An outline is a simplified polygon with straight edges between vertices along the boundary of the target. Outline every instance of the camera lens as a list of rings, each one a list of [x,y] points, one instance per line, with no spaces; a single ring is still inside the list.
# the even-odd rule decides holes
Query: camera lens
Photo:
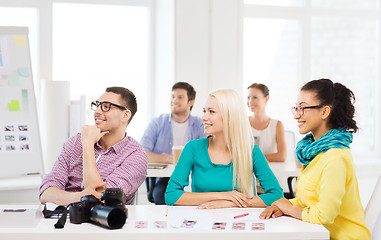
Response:
[[[122,189],[118,188],[106,188],[103,193],[102,196],[102,200],[104,200],[106,206],[111,206],[124,205],[126,202],[126,197]]]
[[[126,210],[123,210],[119,208],[115,208],[107,206],[97,205],[93,207],[91,211],[91,215],[90,219],[95,222],[107,227],[111,229],[118,229],[123,227],[126,221],[127,215]]]
[[[126,214],[123,210],[116,208],[109,213],[108,220],[108,225],[113,229],[118,229],[123,227],[125,223],[126,219]]]

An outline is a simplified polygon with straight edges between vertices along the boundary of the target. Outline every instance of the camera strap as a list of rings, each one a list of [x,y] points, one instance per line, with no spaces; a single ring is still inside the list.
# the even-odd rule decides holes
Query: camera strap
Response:
[[[58,215],[59,217],[58,221],[57,222],[54,226],[55,228],[60,229],[64,228],[66,222],[67,216],[67,209],[70,205],[66,207],[64,206],[58,206],[52,211],[47,209],[45,204],[44,209],[42,212],[44,217],[45,218],[49,218],[55,215]]]

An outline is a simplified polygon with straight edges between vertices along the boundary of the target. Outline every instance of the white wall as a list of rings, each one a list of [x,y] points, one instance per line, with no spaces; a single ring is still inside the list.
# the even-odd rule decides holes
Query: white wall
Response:
[[[195,88],[197,92],[196,102],[193,110],[193,114],[198,115],[202,115],[202,109],[206,100],[208,92],[220,88],[232,88],[241,93],[242,85],[241,69],[242,67],[240,51],[241,33],[240,15],[241,9],[241,1],[233,0],[176,0],[175,5],[175,81],[185,81],[191,83]]]
[[[156,0],[155,11],[153,20],[154,32],[154,59],[152,63],[153,65],[153,76],[151,84],[149,84],[151,93],[151,99],[147,100],[152,104],[152,111],[150,111],[148,115],[150,119],[163,113],[169,111],[170,90],[175,80],[175,57],[175,16],[174,12],[175,4],[174,0]]]

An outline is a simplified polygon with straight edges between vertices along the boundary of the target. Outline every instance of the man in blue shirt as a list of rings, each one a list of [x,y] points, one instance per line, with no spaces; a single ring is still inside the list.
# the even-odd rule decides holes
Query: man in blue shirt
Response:
[[[184,146],[188,141],[206,137],[204,133],[204,127],[200,117],[192,116],[190,113],[195,101],[196,92],[190,84],[185,82],[178,82],[173,85],[172,90],[170,106],[171,108],[171,113],[163,114],[152,120],[145,131],[143,136],[140,142],[146,151],[149,163],[173,163],[172,152],[172,146]],[[156,205],[165,205],[164,195],[168,182],[169,178],[157,178],[153,190],[153,199]]]

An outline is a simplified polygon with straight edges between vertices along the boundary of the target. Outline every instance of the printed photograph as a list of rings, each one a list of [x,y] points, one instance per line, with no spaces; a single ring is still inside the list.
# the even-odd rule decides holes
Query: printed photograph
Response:
[[[14,126],[12,125],[5,125],[4,128],[5,131],[14,131]]]
[[[15,141],[15,136],[13,135],[5,135],[5,141]]]
[[[215,222],[212,227],[213,230],[225,230],[226,226],[227,223],[225,222]]]
[[[245,228],[246,224],[243,222],[234,222],[232,226],[232,229],[235,230],[245,230]]]
[[[19,135],[19,141],[27,141],[27,139],[28,141],[27,136],[23,135]]]
[[[159,229],[163,229],[167,228],[167,222],[165,221],[155,221],[154,224],[154,228]]]
[[[186,228],[194,228],[194,227],[197,222],[197,221],[188,220],[184,220],[181,226],[179,227]]]
[[[139,229],[146,228],[147,228],[148,224],[146,221],[136,221],[135,224],[135,228]]]
[[[18,125],[19,132],[20,131],[28,131],[28,125]]]
[[[252,225],[251,229],[254,230],[265,230],[265,223],[252,223]]]
[[[17,148],[13,145],[7,145],[6,147],[6,151],[15,151],[16,149]]]
[[[29,144],[24,144],[20,146],[20,150],[29,150]]]

